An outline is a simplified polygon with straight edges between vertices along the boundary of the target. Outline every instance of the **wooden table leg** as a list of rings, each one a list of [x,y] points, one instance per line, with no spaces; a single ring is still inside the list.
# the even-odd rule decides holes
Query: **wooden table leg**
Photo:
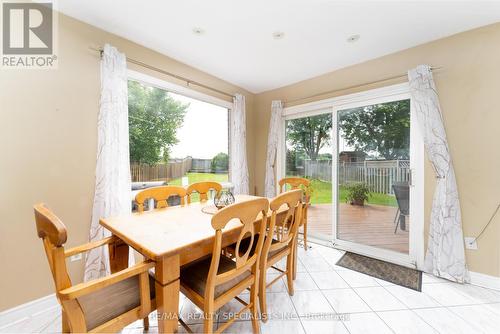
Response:
[[[180,287],[180,282],[179,278],[180,274],[180,268],[179,255],[174,255],[157,261],[155,269],[155,281],[156,301],[158,316],[158,327],[159,333],[173,333],[177,331],[178,327],[178,315]]]
[[[108,245],[110,265],[110,269],[111,273],[115,273],[122,270],[126,269],[128,267],[129,253],[129,246],[121,240],[117,238],[117,241]]]

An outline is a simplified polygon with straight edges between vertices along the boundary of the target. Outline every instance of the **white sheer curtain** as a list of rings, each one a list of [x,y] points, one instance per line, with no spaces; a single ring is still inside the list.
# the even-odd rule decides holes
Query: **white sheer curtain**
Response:
[[[437,93],[432,74],[431,69],[428,65],[421,65],[408,72],[411,94],[411,101],[412,107],[416,112],[418,122],[423,134],[425,146],[430,160],[436,173],[437,185],[433,200],[428,240],[428,247],[425,259],[425,271],[450,280],[463,283],[469,281],[469,274],[466,266],[460,206],[458,192],[454,170],[447,141]]]
[[[281,128],[280,124],[283,111],[283,106],[281,101],[274,100],[276,101],[272,101],[271,110],[271,116],[269,128],[267,150],[266,164],[265,179],[265,196],[269,198],[276,196],[276,167],[277,152],[280,129]]]
[[[95,190],[89,241],[99,240],[109,235],[108,231],[99,224],[99,218],[122,214],[131,213],[131,182],[129,158],[128,96],[127,89],[127,78],[126,57],[115,48],[106,43],[101,60],[101,86],[100,109],[98,117],[98,139]],[[109,273],[109,258],[107,247],[99,247],[89,252],[86,257],[84,279],[86,281],[100,277]]]
[[[233,190],[234,194],[249,194],[249,177],[246,150],[246,122],[245,97],[240,94],[236,94],[233,100],[233,107],[230,116],[230,167],[231,181],[234,187]]]

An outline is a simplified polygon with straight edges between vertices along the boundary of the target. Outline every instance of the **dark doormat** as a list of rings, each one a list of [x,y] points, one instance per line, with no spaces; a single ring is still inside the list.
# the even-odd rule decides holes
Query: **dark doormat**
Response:
[[[422,272],[418,270],[405,267],[384,261],[349,252],[346,252],[339,260],[336,264],[343,267],[362,273],[402,286],[421,292],[422,284]]]

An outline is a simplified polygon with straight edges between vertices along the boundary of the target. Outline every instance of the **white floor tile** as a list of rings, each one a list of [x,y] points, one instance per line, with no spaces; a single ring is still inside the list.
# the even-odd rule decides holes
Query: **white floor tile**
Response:
[[[370,312],[371,310],[368,306],[358,295],[354,290],[350,289],[337,289],[333,290],[324,290],[322,291],[325,296],[331,305],[337,313],[347,313],[366,312]]]
[[[338,271],[338,273],[352,288],[363,287],[380,286],[373,277],[355,271],[349,270],[341,270],[343,271]]]
[[[327,272],[314,272],[310,274],[312,278],[316,284],[320,289],[332,289],[345,288],[349,288],[349,285],[342,279],[340,275],[332,270]]]
[[[437,333],[436,331],[420,318],[420,317],[410,310],[397,310],[399,311],[394,311],[376,312],[390,328],[396,333],[420,334],[421,333]]]
[[[488,308],[484,305],[472,305],[468,306],[461,306],[449,307],[449,310],[456,314],[469,323],[480,329],[484,333],[498,333],[500,330],[500,314],[494,312]]]
[[[375,334],[393,333],[389,328],[375,313],[371,312],[372,313],[363,313],[351,314],[349,320],[343,322],[351,334]]]
[[[244,334],[249,333],[247,334],[253,333],[252,321],[236,321],[238,322],[233,322],[230,326],[223,331],[223,333],[239,333]],[[224,323],[219,323],[218,325],[219,327]],[[260,323],[261,329],[262,331],[262,323]]]
[[[306,272],[307,273],[297,273],[296,279],[293,284],[294,284],[294,290],[296,291],[313,290],[317,290],[319,289],[315,282],[312,278],[310,274]]]
[[[261,330],[262,334],[304,334],[304,330],[302,325],[299,320],[270,320],[265,323],[261,323]]]
[[[367,287],[363,288],[354,288],[355,292],[365,301],[372,310],[376,311],[380,311],[399,310],[406,309],[406,306],[402,303],[395,297],[391,294],[383,287]]]
[[[337,320],[302,320],[302,324],[305,329],[306,334],[330,333],[333,334],[347,334],[349,333],[342,322]]]
[[[451,333],[455,334],[466,333],[478,333],[478,329],[472,326],[464,320],[449,310],[445,308],[432,308],[428,309],[420,309],[412,310],[428,324],[440,333]]]
[[[478,304],[477,300],[470,297],[461,293],[456,283],[432,283],[430,284],[423,284],[422,291],[431,297],[440,304],[444,306],[454,306],[463,305]]]
[[[423,273],[422,276],[422,282],[423,284],[432,283],[448,283],[451,281],[441,278],[437,277],[433,275],[427,273]]]
[[[325,261],[321,256],[319,257],[310,257],[312,258],[306,257],[301,259],[301,261],[307,272],[311,273],[312,272],[319,272],[332,270],[331,266],[329,265],[327,261]]]
[[[495,303],[493,304],[484,304],[484,306],[493,312],[499,315],[500,315],[500,303]]]
[[[417,308],[421,308],[438,307],[441,305],[429,296],[427,294],[403,287],[396,285],[383,287],[388,291],[397,298],[410,309]]]
[[[272,285],[265,290],[272,293],[276,292],[288,292],[287,287],[282,277],[281,279],[277,281]],[[266,280],[267,280],[266,284],[268,284],[274,280],[274,279],[280,275],[279,273],[275,273],[277,272],[271,268],[267,270]]]
[[[456,289],[461,293],[472,299],[477,303],[500,303],[500,292],[494,290],[468,284],[453,284]]]
[[[267,305],[267,312],[270,319],[281,320],[285,319],[289,319],[292,317],[297,317],[297,314],[295,310],[294,305],[288,293],[266,293]]]
[[[315,291],[297,291],[291,298],[294,305],[297,311],[300,316],[309,316],[313,314],[332,314],[335,312],[327,300],[323,295],[321,291],[317,290]]]

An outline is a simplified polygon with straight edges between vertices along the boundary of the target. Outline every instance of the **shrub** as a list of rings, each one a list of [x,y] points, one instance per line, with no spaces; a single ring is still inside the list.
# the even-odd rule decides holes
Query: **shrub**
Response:
[[[217,154],[213,159],[212,157],[211,165],[211,169],[212,173],[218,173],[227,172],[228,170],[229,159],[228,154],[222,152]]]
[[[370,195],[370,191],[368,186],[364,183],[360,182],[356,182],[348,185],[346,187],[347,190],[346,201],[352,205],[358,205],[363,206],[366,200],[367,202],[368,200]]]

